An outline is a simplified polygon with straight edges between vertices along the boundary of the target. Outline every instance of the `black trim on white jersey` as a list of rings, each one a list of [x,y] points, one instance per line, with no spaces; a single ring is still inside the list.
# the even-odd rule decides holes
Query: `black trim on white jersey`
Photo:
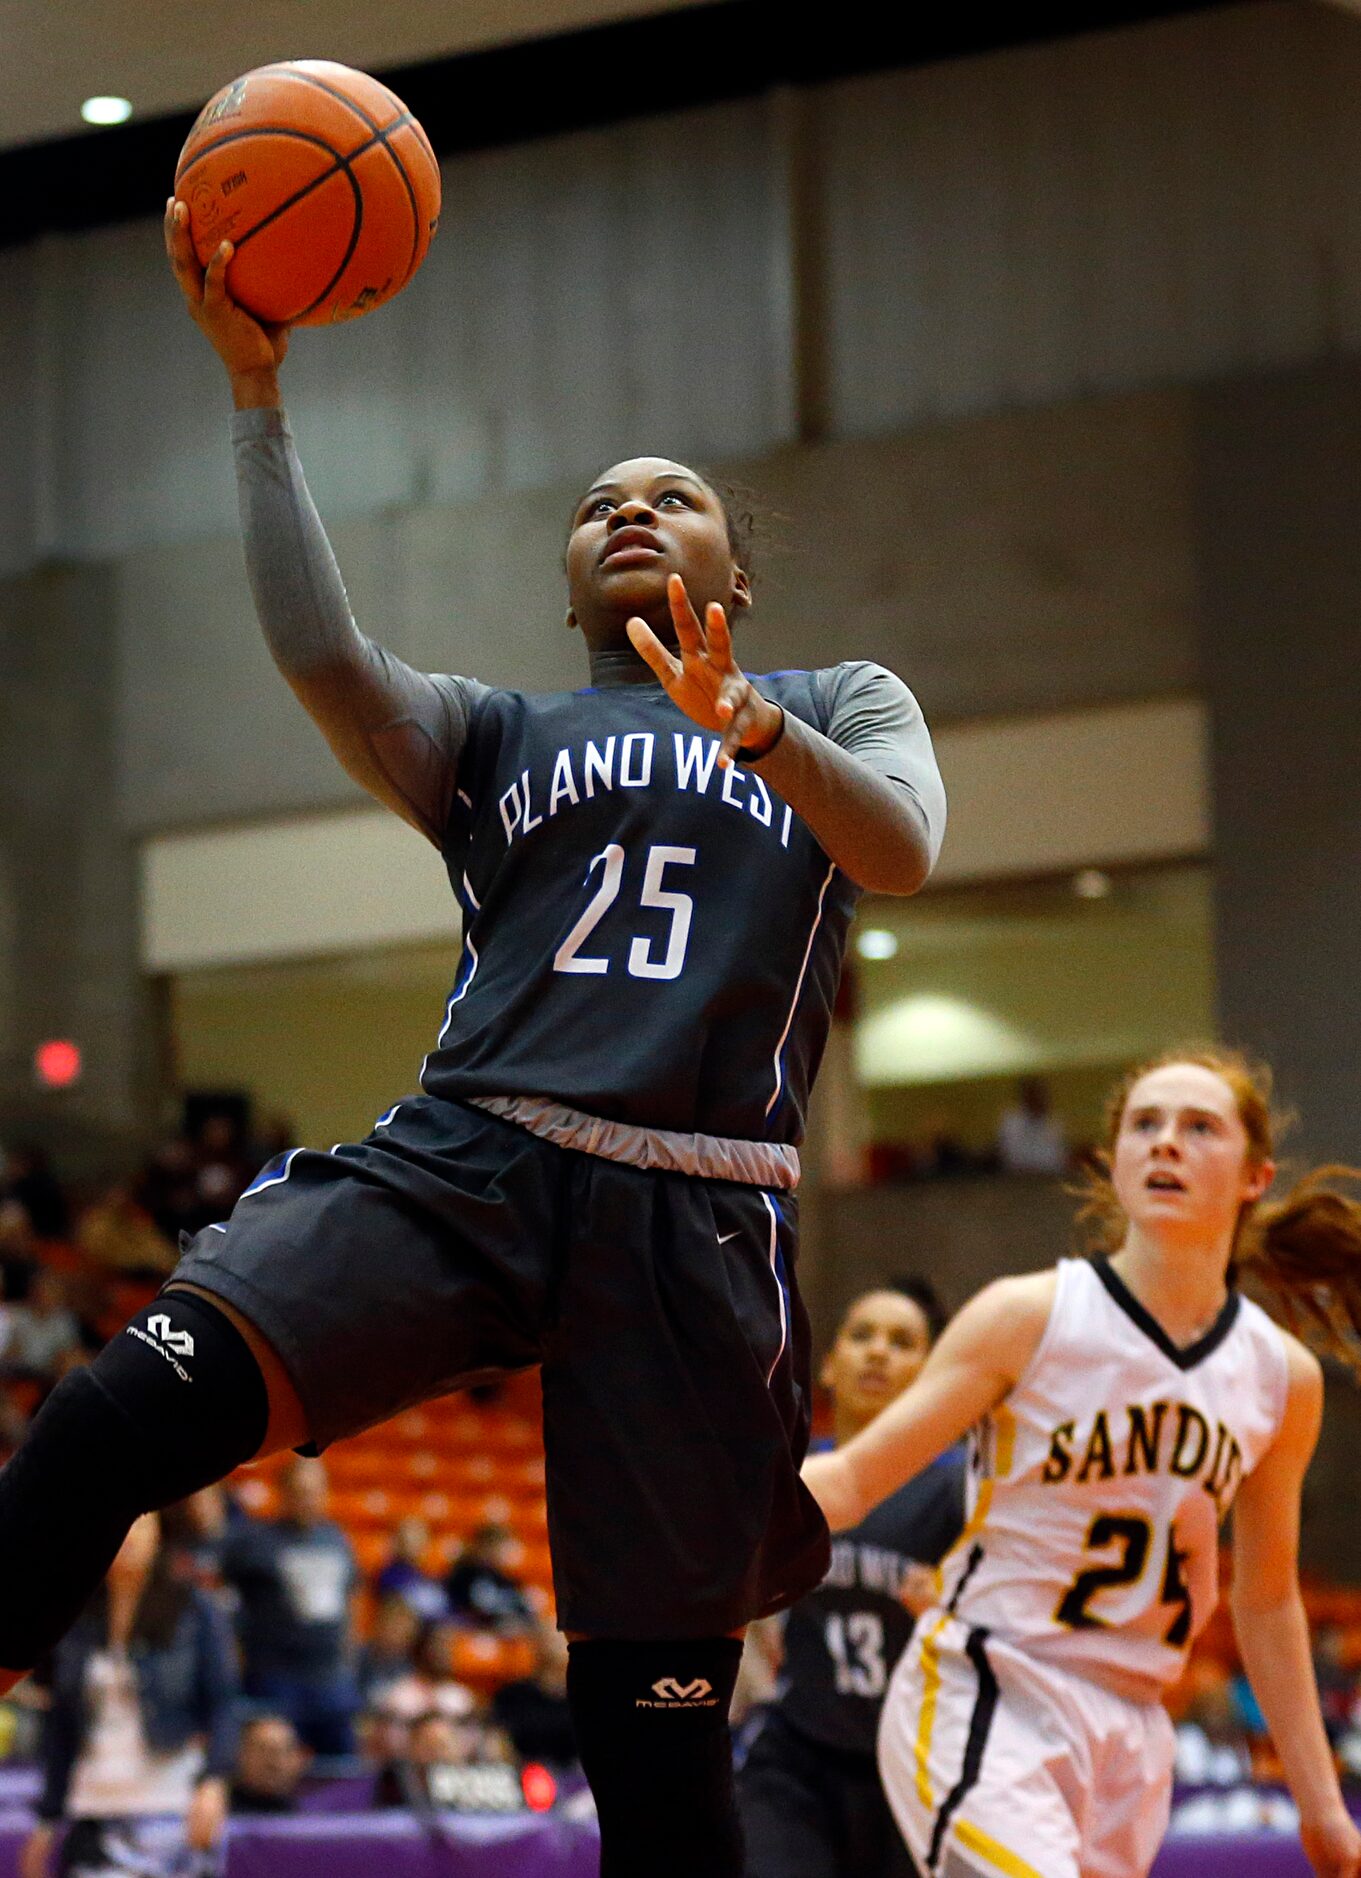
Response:
[[[963,1572],[945,1608],[947,1615],[954,1616],[963,1593],[970,1579],[984,1559],[984,1548],[980,1542],[975,1542],[971,1549]]]
[[[984,1751],[999,1697],[998,1684],[984,1646],[989,1632],[983,1627],[970,1628],[965,1650],[978,1675],[979,1688],[970,1720],[959,1779],[943,1801],[936,1818],[927,1858],[927,1870],[933,1874],[937,1871],[946,1833],[953,1817],[966,1795],[978,1781]]]
[[[1229,1335],[1237,1319],[1241,1301],[1239,1292],[1231,1286],[1224,1304],[1211,1327],[1195,1342],[1183,1348],[1174,1343],[1160,1323],[1134,1295],[1115,1271],[1106,1257],[1092,1260],[1093,1270],[1109,1295],[1142,1333],[1146,1336],[1183,1372],[1191,1369],[1213,1353]]]

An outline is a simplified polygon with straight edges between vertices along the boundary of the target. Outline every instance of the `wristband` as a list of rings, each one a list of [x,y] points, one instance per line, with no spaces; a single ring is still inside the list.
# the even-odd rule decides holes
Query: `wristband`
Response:
[[[762,760],[774,751],[784,736],[787,718],[784,707],[776,705],[780,712],[780,720],[778,728],[773,738],[765,748],[757,750],[744,746],[738,748],[735,758],[740,762],[752,762]]]

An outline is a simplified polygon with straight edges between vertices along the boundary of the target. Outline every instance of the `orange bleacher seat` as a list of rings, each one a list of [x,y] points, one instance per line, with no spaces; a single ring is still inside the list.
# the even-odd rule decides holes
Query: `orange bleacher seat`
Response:
[[[407,1509],[403,1503],[404,1495],[381,1488],[367,1488],[331,1493],[329,1515],[350,1532],[379,1529],[390,1535],[393,1527]]]
[[[519,1575],[526,1584],[539,1586],[551,1590],[552,1582],[551,1557],[546,1543],[525,1544],[524,1552],[517,1569]]]
[[[1350,1672],[1354,1673],[1361,1668],[1361,1624],[1351,1622],[1344,1627],[1340,1645],[1339,1658],[1342,1667]]]
[[[528,1542],[546,1543],[548,1531],[546,1503],[540,1500],[533,1503],[521,1505],[513,1509],[512,1526],[517,1536]]]
[[[1347,1627],[1361,1622],[1361,1588],[1306,1579],[1302,1585],[1303,1600],[1311,1626],[1336,1625]]]
[[[368,1579],[372,1579],[388,1561],[392,1551],[390,1535],[384,1531],[353,1532],[349,1536],[361,1573]]]
[[[503,1638],[479,1631],[460,1631],[456,1637],[451,1654],[451,1665],[455,1678],[479,1694],[488,1695],[507,1682],[529,1675],[533,1670],[534,1653],[532,1644],[525,1638]]]
[[[494,1404],[476,1404],[463,1397],[442,1398],[408,1411],[389,1422],[336,1445],[326,1456],[331,1482],[330,1516],[347,1531],[364,1576],[372,1577],[391,1556],[393,1531],[402,1517],[417,1516],[431,1528],[431,1543],[423,1563],[432,1576],[442,1577],[475,1527],[486,1523],[505,1524],[515,1536],[521,1556],[515,1568],[540,1605],[551,1609],[551,1569],[547,1551],[540,1399],[537,1372],[513,1382]],[[246,1509],[258,1517],[273,1517],[279,1510],[278,1477],[291,1458],[286,1453],[238,1471],[232,1484]],[[505,1678],[504,1666],[484,1672],[488,1687]]]

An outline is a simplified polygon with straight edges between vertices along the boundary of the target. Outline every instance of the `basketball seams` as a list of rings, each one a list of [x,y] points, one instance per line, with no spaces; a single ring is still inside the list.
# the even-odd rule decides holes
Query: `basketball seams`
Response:
[[[284,136],[316,144],[332,157],[331,166],[273,208],[232,244],[238,249],[262,229],[268,226],[318,187],[343,171],[362,201],[362,194],[351,172],[352,164],[384,141],[382,132],[373,136],[355,150],[345,155],[338,154],[333,145],[313,134],[293,131],[286,127],[267,124],[254,126],[223,137],[212,148],[216,151],[228,142],[267,136]],[[204,155],[210,152],[204,151],[195,156],[189,169]],[[176,181],[177,186],[190,173],[187,169]]]
[[[397,123],[378,133],[378,139],[394,165],[404,188],[412,214],[413,228],[411,254],[401,286],[410,280],[416,268],[421,238],[421,218],[414,187],[401,158],[391,147],[388,140],[396,131],[414,124],[415,120],[409,111],[404,110]]]
[[[355,216],[350,240],[340,264],[322,292],[297,316],[294,323],[301,323],[321,305],[335,289],[349,264],[357,247],[363,224],[364,212],[364,202],[363,193],[347,161],[343,166],[345,174],[355,197]]]
[[[224,133],[198,149],[184,166],[177,170],[175,180],[177,187],[190,173],[203,157],[213,153],[231,143],[256,137],[263,134],[280,136],[313,144],[322,149],[338,164],[349,160],[337,155],[334,145],[316,133],[299,130],[285,125],[252,125]]]
[[[323,92],[334,100],[343,104],[373,132],[378,132],[379,124],[363,105],[342,90],[309,73],[304,73],[288,63],[280,63],[262,68],[250,76],[277,75],[310,86]],[[381,87],[400,113],[404,108],[394,94]],[[379,81],[370,79],[377,86]]]
[[[323,140],[304,133],[294,133],[275,126],[257,127],[236,134],[240,139],[257,137],[262,134],[291,136],[317,144],[333,158],[331,166],[274,207],[256,223],[233,241],[233,247],[239,251],[252,237],[275,221],[319,187],[340,173],[345,173],[356,196],[362,200],[362,194],[350,170],[351,158],[337,156],[332,146]],[[177,178],[177,190],[181,179]],[[353,253],[353,244],[348,252]]]

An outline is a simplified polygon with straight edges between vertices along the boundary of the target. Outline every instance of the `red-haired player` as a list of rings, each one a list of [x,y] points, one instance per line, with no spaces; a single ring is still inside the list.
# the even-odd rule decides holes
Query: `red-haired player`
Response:
[[[1321,1718],[1296,1567],[1301,1484],[1319,1431],[1323,1383],[1318,1359],[1237,1289],[1237,1274],[1250,1275],[1354,1365],[1361,1312],[1361,1209],[1313,1175],[1276,1204],[1263,1199],[1274,1175],[1268,1078],[1235,1055],[1213,1049],[1176,1052],[1135,1072],[1113,1092],[1108,1171],[1094,1198],[1108,1230],[1103,1256],[992,1284],[957,1315],[914,1385],[849,1445],[806,1463],[805,1474],[835,1529],[852,1524],[969,1428],[975,1428],[969,1523],[943,1569],[937,1607],[921,1619],[886,1699],[878,1749],[886,1790],[914,1859],[931,1878],[1144,1878],[1166,1825],[1174,1750],[1171,1724],[1160,1700],[1218,1599],[1218,1526],[1233,1505],[1233,1611],[1241,1653],[1300,1810],[1303,1842],[1319,1878],[1358,1878],[1361,1836],[1345,1811]]]

